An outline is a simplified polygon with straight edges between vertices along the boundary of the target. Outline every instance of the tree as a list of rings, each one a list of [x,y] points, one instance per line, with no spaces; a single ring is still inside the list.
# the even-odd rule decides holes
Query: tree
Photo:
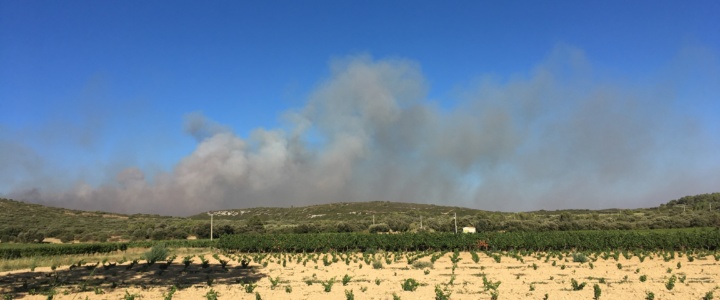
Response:
[[[412,221],[413,220],[408,217],[403,215],[396,214],[394,214],[389,217],[385,218],[385,222],[392,231],[400,232],[404,232],[409,230],[409,226]]]
[[[170,228],[169,231],[169,238],[174,239],[186,239],[188,236],[188,232],[186,228],[181,228],[177,227],[179,228]]]
[[[3,242],[8,242],[15,241],[19,235],[23,232],[23,229],[18,227],[10,227],[0,230],[0,240]]]
[[[197,238],[205,239],[209,239],[210,238],[211,226],[209,223],[203,223],[195,227],[193,231]],[[218,233],[214,231],[213,234],[213,238],[215,238],[219,237]]]
[[[387,232],[391,231],[388,225],[383,223],[378,223],[380,224],[374,224],[369,226],[369,228],[368,228],[370,233]]]
[[[320,228],[316,224],[312,224],[304,223],[293,228],[293,232],[296,233],[315,233],[320,232]]]
[[[560,214],[560,222],[569,222],[573,220],[573,219],[572,215],[567,212],[564,212]]]
[[[157,228],[151,233],[150,238],[153,240],[163,240],[168,239],[168,232],[164,229],[161,228]]]
[[[29,230],[18,234],[17,239],[18,242],[25,243],[40,243],[42,242],[44,238],[44,234],[36,230]]]
[[[336,227],[336,231],[341,233],[346,232],[353,232],[354,230],[354,228],[352,226],[345,222],[338,222],[335,227]]]
[[[425,222],[427,227],[433,230],[440,232],[454,232],[454,220],[451,215],[451,217],[446,217],[428,218]]]
[[[71,232],[65,232],[58,237],[61,241],[62,243],[66,243],[74,241],[74,234]]]
[[[235,229],[231,226],[226,224],[215,228],[215,231],[216,231],[218,236],[235,234]],[[215,232],[214,231],[214,234],[215,236]]]
[[[265,231],[264,227],[264,223],[260,217],[258,216],[254,216],[249,219],[247,224],[248,230],[249,232],[260,233],[264,233]]]
[[[148,238],[147,233],[146,235],[146,230],[142,229],[137,229],[133,231],[131,235],[133,239],[138,240],[144,240]]]

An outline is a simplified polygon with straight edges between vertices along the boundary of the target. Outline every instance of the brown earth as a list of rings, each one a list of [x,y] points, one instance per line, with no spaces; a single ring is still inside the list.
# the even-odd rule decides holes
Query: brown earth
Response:
[[[469,252],[461,253],[452,286],[448,284],[453,277],[451,253],[446,254],[435,262],[433,268],[421,269],[408,265],[405,257],[388,265],[380,253],[375,256],[383,265],[383,269],[374,269],[372,264],[366,264],[359,253],[353,254],[348,266],[342,259],[328,266],[324,266],[322,253],[316,262],[297,263],[298,254],[287,258],[286,266],[282,267],[282,260],[268,256],[264,261],[269,263],[265,266],[252,262],[249,268],[242,268],[237,261],[230,262],[225,272],[209,251],[205,256],[212,264],[207,268],[202,268],[197,256],[189,268],[184,269],[179,256],[165,271],[160,272],[161,262],[145,269],[143,260],[128,270],[128,263],[105,268],[100,265],[93,271],[90,263],[71,270],[66,265],[53,272],[49,267],[0,273],[0,294],[15,290],[16,299],[48,299],[43,295],[29,295],[32,289],[40,292],[57,282],[62,282],[55,299],[124,299],[126,293],[142,295],[142,299],[161,299],[171,285],[180,287],[171,299],[203,299],[210,289],[219,292],[219,299],[256,299],[255,291],[264,299],[346,299],[346,291],[352,291],[356,299],[393,299],[393,293],[403,299],[434,299],[436,284],[450,292],[452,299],[491,299],[490,290],[486,290],[483,283],[483,274],[491,282],[501,282],[498,288],[499,299],[543,299],[547,293],[549,299],[593,299],[593,285],[598,284],[602,292],[600,299],[646,299],[646,292],[653,292],[656,299],[701,299],[709,290],[719,293],[720,267],[712,255],[702,258],[695,256],[692,263],[685,254],[665,263],[662,256],[647,257],[642,263],[638,257],[627,259],[620,255],[618,262],[611,257],[605,260],[599,256],[592,264],[572,262],[572,258],[537,259],[534,255],[523,257],[523,262],[503,255],[500,263],[481,253],[479,263],[474,263]],[[411,277],[422,284],[414,291],[403,291],[400,284]],[[576,291],[571,290],[571,279],[587,283],[583,290]],[[666,288],[666,283],[673,274],[678,278],[672,291]],[[325,292],[322,283],[334,278],[335,282],[330,292]],[[257,284],[253,293],[246,293],[243,283]],[[341,281],[345,275],[353,277],[345,287]],[[277,287],[272,288],[270,278],[279,280]],[[430,263],[431,257],[427,256],[418,261]],[[640,275],[647,275],[647,281],[641,282]],[[88,291],[79,291],[83,283]],[[292,291],[288,294],[285,287],[290,287]],[[208,286],[208,279],[212,279],[212,286]]]

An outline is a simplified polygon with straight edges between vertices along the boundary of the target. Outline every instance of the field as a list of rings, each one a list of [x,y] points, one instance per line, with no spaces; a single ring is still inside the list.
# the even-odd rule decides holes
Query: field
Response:
[[[714,251],[607,251],[585,252],[563,251],[538,252],[512,251],[421,251],[399,252],[236,253],[210,249],[169,248],[170,258],[150,265],[146,259],[148,249],[136,248],[123,252],[89,255],[58,255],[39,262],[35,259],[21,258],[3,260],[2,264],[24,263],[31,264],[29,268],[0,273],[0,294],[26,299],[47,299],[50,293],[54,299],[122,299],[165,299],[211,299],[214,291],[220,299],[439,299],[449,294],[451,299],[593,299],[599,290],[599,299],[648,299],[650,293],[657,299],[702,299],[712,292],[718,293],[720,276],[719,254]]]

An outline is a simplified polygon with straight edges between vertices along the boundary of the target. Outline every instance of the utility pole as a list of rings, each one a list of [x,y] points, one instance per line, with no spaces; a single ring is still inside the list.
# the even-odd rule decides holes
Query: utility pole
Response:
[[[210,213],[211,218],[211,222],[210,226],[211,224],[210,236],[211,242],[213,239],[213,218],[214,214]]]
[[[455,234],[457,234],[457,216],[455,211],[454,216],[454,220],[455,230]]]
[[[375,217],[373,214],[373,225],[375,225]]]
[[[423,229],[422,216],[420,216],[420,229]]]

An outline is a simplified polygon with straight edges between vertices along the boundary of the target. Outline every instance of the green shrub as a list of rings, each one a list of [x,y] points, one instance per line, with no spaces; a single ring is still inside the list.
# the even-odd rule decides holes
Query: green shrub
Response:
[[[190,255],[183,257],[183,265],[185,266],[185,270],[186,269],[191,266],[190,265],[192,262],[192,258],[196,255]]]
[[[594,298],[592,298],[596,300],[600,299],[601,293],[601,289],[599,285],[598,284],[594,284],[593,288],[594,292]]]
[[[646,290],[646,295],[645,299],[648,300],[654,300],[655,298],[655,296],[653,292],[647,291]]]
[[[280,278],[278,275],[274,280],[271,276],[268,276],[269,279],[271,283],[271,289],[274,290],[277,286],[279,284]]]
[[[130,294],[126,289],[126,292],[123,298],[125,300],[135,300],[136,298],[140,298],[140,295],[136,294]]]
[[[347,284],[351,281],[352,277],[347,274],[342,278],[342,282],[343,286],[347,286]]]
[[[435,265],[431,262],[427,261],[418,261],[420,260],[413,262],[412,265],[415,269],[428,269],[428,268],[432,269],[434,266]]]
[[[164,244],[158,244],[160,245],[153,246],[150,251],[146,252],[143,257],[146,261],[147,259],[148,264],[151,265],[158,261],[165,261],[168,255],[168,251]]]
[[[378,260],[374,260],[372,263],[373,270],[374,269],[381,269],[383,268],[383,264],[382,261]]]
[[[705,296],[701,299],[706,300],[713,300],[714,298],[713,291],[710,291],[705,294]]]
[[[487,279],[487,278],[484,274],[482,277],[484,289],[485,291],[492,290],[497,290],[497,289],[501,283],[501,281],[493,282]]]
[[[213,289],[212,288],[205,294],[205,298],[208,300],[215,300],[219,298],[220,294]]]
[[[460,254],[458,250],[456,249],[453,253],[453,254],[450,259],[451,259],[451,263],[454,265],[456,265],[462,258],[459,257]]]
[[[665,284],[665,286],[668,290],[672,290],[673,289],[675,285],[676,277],[675,275],[672,275]]]
[[[571,279],[571,286],[573,291],[577,291],[581,290],[585,287],[586,283],[586,282],[581,283],[579,284],[575,279]]]
[[[436,285],[435,288],[435,300],[446,300],[450,299],[450,297],[451,293],[449,292],[446,294],[440,286],[441,285]]]
[[[572,255],[573,261],[573,262],[584,263],[588,261],[588,257],[585,254],[581,253],[575,253]]]
[[[472,258],[473,262],[478,263],[479,261],[479,255],[474,251],[470,251]]]
[[[409,279],[405,279],[401,286],[404,292],[405,291],[415,291],[420,284],[414,279],[410,278]]]
[[[172,286],[171,286],[167,293],[167,294],[163,292],[162,297],[163,295],[163,300],[171,300],[173,296],[177,289],[174,285]]]
[[[335,277],[332,278],[325,282],[321,282],[322,286],[323,285],[325,293],[326,292],[330,292],[335,282]]]
[[[370,225],[368,229],[370,233],[376,233],[383,232],[383,233],[391,231],[388,225],[383,223],[379,223],[381,224],[376,224]]]

